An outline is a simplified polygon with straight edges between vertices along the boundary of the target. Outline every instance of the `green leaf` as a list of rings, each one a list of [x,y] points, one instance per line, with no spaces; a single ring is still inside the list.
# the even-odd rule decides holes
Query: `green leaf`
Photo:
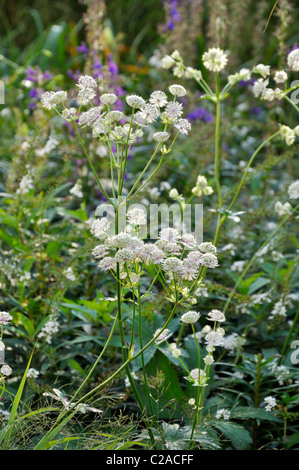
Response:
[[[224,434],[225,437],[230,440],[233,446],[237,450],[249,450],[252,443],[252,439],[251,436],[247,430],[242,426],[238,424],[227,422],[219,422],[214,422],[213,426],[219,431]]]
[[[279,418],[270,412],[268,412],[264,409],[260,408],[248,407],[235,407],[232,411],[230,416],[236,419],[239,418],[253,418],[270,421],[281,421]]]

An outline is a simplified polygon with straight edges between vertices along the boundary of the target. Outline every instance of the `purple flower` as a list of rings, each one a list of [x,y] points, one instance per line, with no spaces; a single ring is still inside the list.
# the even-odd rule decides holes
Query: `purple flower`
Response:
[[[43,75],[43,79],[46,80],[50,79],[52,78],[52,74],[47,70],[46,70]]]
[[[35,88],[32,88],[29,92],[29,96],[32,98],[36,98],[38,97],[38,93],[37,88],[33,87]]]
[[[110,73],[114,75],[117,75],[118,73],[118,67],[116,63],[112,60],[112,58],[111,54],[109,54],[107,55],[108,61],[108,68]]]
[[[209,123],[213,121],[213,117],[211,113],[204,108],[199,108],[201,107],[196,106],[194,110],[190,112],[187,116],[187,119],[189,119],[192,121],[202,121],[206,123]]]
[[[80,52],[85,53],[83,54],[88,54],[89,52],[89,51],[84,41],[81,41],[81,42],[80,46],[77,47],[77,51]]]

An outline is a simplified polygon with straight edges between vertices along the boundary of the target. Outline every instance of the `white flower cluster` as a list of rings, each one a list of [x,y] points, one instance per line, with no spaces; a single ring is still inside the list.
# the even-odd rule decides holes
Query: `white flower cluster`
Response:
[[[246,342],[246,340],[244,337],[240,336],[236,333],[232,333],[232,334],[225,336],[224,340],[223,341],[223,347],[229,351],[229,355],[233,355],[236,351],[240,351]]]
[[[298,199],[299,197],[299,180],[297,180],[292,183],[291,184],[288,189],[288,192],[290,199]],[[299,127],[298,125],[297,127]]]
[[[184,87],[178,84],[173,84],[168,88],[174,99],[168,102],[167,94],[159,90],[153,92],[150,96],[148,102],[138,95],[130,95],[126,96],[127,105],[131,107],[134,114],[133,121],[135,127],[127,123],[122,122],[128,120],[122,111],[110,109],[117,100],[117,96],[112,93],[106,93],[100,96],[101,105],[93,107],[91,100],[96,96],[95,89],[98,83],[91,77],[86,75],[80,77],[77,84],[79,91],[78,95],[79,111],[74,108],[66,109],[64,103],[67,97],[65,92],[46,92],[41,98],[42,105],[47,109],[54,109],[60,114],[56,106],[62,104],[64,109],[60,115],[68,122],[79,119],[79,126],[84,127],[88,126],[91,127],[93,137],[97,138],[105,144],[107,141],[125,144],[130,144],[143,135],[143,128],[152,124],[160,117],[164,127],[171,124],[182,134],[187,134],[191,129],[191,125],[187,119],[182,118],[183,110],[183,105],[175,99],[185,96],[187,92]],[[165,130],[154,133],[153,137],[160,145],[169,139],[170,133]],[[81,106],[91,104],[90,110],[80,113]]]
[[[290,371],[288,367],[284,365],[278,365],[277,360],[276,358],[269,366],[268,368],[271,374],[273,374],[281,387],[282,386],[288,381],[291,381],[290,375]]]
[[[60,326],[55,314],[51,314],[49,319],[48,321],[43,327],[40,332],[37,336],[38,338],[43,339],[49,344],[51,344],[52,338],[53,335],[59,331]]]
[[[187,78],[193,78],[198,81],[202,80],[202,74],[200,70],[195,69],[191,67],[184,67],[183,60],[179,52],[176,49],[171,55],[167,55],[163,58],[161,62],[163,68],[168,69],[173,67],[173,74],[180,78],[184,76]],[[211,48],[203,54],[202,59],[204,65],[207,70],[214,72],[220,72],[226,67],[228,60],[227,54],[223,50],[219,48]]]
[[[37,370],[33,368],[29,368],[27,374],[27,378],[34,379],[38,378],[40,374],[41,373]]]
[[[277,405],[276,400],[275,398],[271,396],[267,396],[266,398],[265,396],[264,402],[266,403],[265,410],[269,412],[273,410]]]
[[[69,267],[64,270],[63,269],[63,274],[66,278],[68,280],[72,282],[74,282],[76,279],[76,277],[73,271],[72,267]]]
[[[230,411],[226,409],[222,408],[216,412],[215,417],[216,419],[220,419],[229,420],[230,418]]]
[[[71,188],[70,193],[71,194],[79,198],[82,198],[83,196],[82,188],[82,184],[81,180],[77,180],[77,181],[73,187]]]
[[[166,274],[173,289],[175,283],[177,291],[189,298],[188,290],[184,290],[186,286],[186,282],[196,280],[201,267],[214,268],[218,266],[216,248],[211,242],[205,242],[198,245],[194,236],[190,234],[179,235],[178,230],[171,228],[165,228],[161,230],[158,240],[154,243],[146,243],[136,236],[126,231],[110,237],[107,233],[108,219],[103,218],[96,221],[92,226],[91,231],[96,237],[104,240],[102,244],[97,246],[93,249],[93,255],[98,259],[102,259],[99,263],[99,268],[104,271],[113,270],[115,271],[119,262],[121,279],[127,279],[128,287],[138,281],[143,272],[144,266],[157,263]],[[134,208],[128,215],[128,222],[135,225],[143,224],[145,220],[145,214]],[[175,301],[175,296],[166,298],[171,301]],[[185,257],[181,258],[184,251]]]
[[[9,313],[4,311],[0,311],[0,351],[5,351],[5,345],[2,340],[3,328],[4,325],[8,325],[13,318]],[[9,365],[5,364],[1,366],[0,373],[3,377],[11,375],[12,371],[11,367]],[[2,380],[3,382],[3,378],[2,376]]]
[[[18,194],[22,195],[27,194],[30,190],[34,188],[33,179],[34,173],[33,175],[33,170],[29,169],[28,173],[22,177],[21,182],[20,180],[19,186],[16,192]]]
[[[0,311],[0,325],[5,325],[9,324],[9,323],[13,318],[9,313],[4,311]]]
[[[283,125],[280,130],[280,132],[285,141],[288,146],[292,145],[295,141],[296,140],[296,136],[299,136],[299,126],[297,126],[293,129],[292,130],[289,126]]]

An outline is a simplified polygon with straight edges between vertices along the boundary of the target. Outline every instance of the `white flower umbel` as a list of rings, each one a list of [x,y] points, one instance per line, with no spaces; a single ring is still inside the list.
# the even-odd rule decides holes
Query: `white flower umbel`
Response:
[[[269,65],[259,64],[253,68],[253,72],[258,74],[262,76],[265,79],[269,74],[270,76],[270,67]]]
[[[162,331],[162,328],[160,328],[156,330],[153,336],[156,337],[157,335],[159,336],[155,339],[155,343],[158,345],[167,340],[171,337],[173,333],[168,329],[167,328]]]
[[[207,319],[211,321],[218,322],[223,322],[226,320],[225,316],[221,311],[214,309],[208,313]]]
[[[0,311],[0,325],[5,325],[9,324],[9,323],[13,318],[9,313],[4,311]]]
[[[273,410],[277,405],[276,400],[277,399],[271,396],[267,396],[266,398],[265,396],[264,402],[266,403],[265,410],[269,412]]]
[[[163,143],[167,141],[169,139],[170,135],[168,132],[162,131],[161,132],[157,132],[153,134],[153,138],[159,143]]]
[[[59,104],[61,104],[65,102],[67,98],[67,93],[64,91],[60,91],[56,92],[50,91],[51,92],[46,92],[41,96],[41,100],[42,106],[46,109],[50,110],[54,108]]]
[[[12,371],[11,367],[6,364],[5,364],[1,367],[0,372],[1,374],[5,376],[7,376],[11,375]]]
[[[229,420],[230,416],[230,411],[226,409],[222,408],[223,409],[219,409],[216,413],[215,417],[216,419],[220,419]]]
[[[82,184],[81,180],[78,180],[72,188],[71,187],[70,193],[79,198],[82,198],[83,196],[82,188]]]
[[[109,106],[113,104],[117,101],[117,96],[115,94],[111,93],[107,93],[100,96],[100,100],[104,105],[108,105]]]
[[[289,53],[287,59],[288,66],[289,66],[291,70],[295,71],[299,71],[299,49],[297,48]]]
[[[150,96],[149,101],[150,104],[159,108],[166,106],[168,101],[165,93],[159,90],[152,92]]]
[[[169,346],[171,350],[171,352],[173,357],[178,358],[182,353],[183,352],[179,349],[177,347],[176,343],[173,343],[169,344]]]
[[[36,379],[40,374],[41,373],[37,370],[33,368],[29,368],[27,374],[27,378],[31,378]]]
[[[275,212],[280,216],[284,216],[292,213],[292,207],[290,203],[288,202],[284,203],[284,204],[279,201],[278,200],[275,204]]]
[[[190,324],[196,323],[200,317],[200,313],[195,311],[188,311],[180,317],[180,319],[183,323]]]
[[[145,212],[142,209],[136,208],[129,210],[127,215],[128,221],[129,223],[133,225],[138,226],[146,225],[146,216]]]
[[[141,97],[138,95],[130,95],[126,97],[126,101],[128,105],[134,109],[141,109],[145,104],[145,100]]]
[[[288,76],[286,72],[282,70],[283,71],[276,71],[274,77],[274,81],[279,84],[284,83],[288,78]]]
[[[176,97],[181,97],[186,95],[187,93],[186,89],[182,86],[177,84],[174,84],[169,86],[169,90],[173,96],[174,95]]]
[[[110,228],[111,224],[108,220],[107,217],[104,217],[100,219],[97,219],[92,223],[90,231],[96,238],[103,238],[106,234],[107,230]]]
[[[227,55],[222,49],[218,48],[210,48],[208,51],[203,54],[202,58],[204,66],[210,71],[215,72],[219,72],[225,68],[227,64],[228,60]]]
[[[72,282],[74,282],[76,279],[76,277],[73,271],[72,267],[70,267],[66,268],[63,272],[63,274],[66,278],[68,280]]]

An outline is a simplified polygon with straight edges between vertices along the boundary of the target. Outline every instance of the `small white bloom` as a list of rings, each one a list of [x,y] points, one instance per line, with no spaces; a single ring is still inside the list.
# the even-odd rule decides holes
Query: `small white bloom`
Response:
[[[166,69],[168,69],[174,65],[175,63],[175,61],[171,56],[167,55],[163,58],[162,59],[162,67]]]
[[[253,68],[253,72],[258,74],[262,76],[265,79],[270,73],[270,67],[269,65],[259,64]]]
[[[292,207],[290,203],[288,202],[284,203],[284,204],[279,201],[278,200],[275,204],[275,212],[280,216],[282,216],[293,213],[292,212]]]
[[[162,331],[161,332],[162,328],[160,328],[156,330],[154,334],[154,337],[159,336],[155,339],[155,343],[158,345],[165,341],[173,335],[169,329],[165,329]]]
[[[130,224],[141,226],[142,225],[146,225],[146,216],[145,212],[142,209],[136,208],[132,209],[131,208],[128,212],[127,217]]]
[[[208,313],[208,320],[218,322],[224,322],[226,320],[225,316],[221,311],[214,309]]]
[[[299,48],[295,49],[288,54],[287,62],[289,67],[294,71],[299,71]]]
[[[203,54],[202,58],[204,66],[209,70],[215,72],[219,72],[225,68],[227,64],[228,60],[227,55],[222,49],[218,48],[210,48],[208,51]]]
[[[274,81],[277,83],[284,83],[288,78],[287,74],[286,72],[282,70],[283,71],[276,71],[274,77]]]
[[[153,136],[154,140],[155,140],[159,143],[161,143],[165,142],[169,139],[170,135],[168,132],[156,132]]]
[[[135,95],[134,94],[126,97],[126,101],[128,105],[134,109],[141,109],[145,104],[145,102],[143,98],[137,95]]]
[[[105,105],[109,105],[109,106],[113,104],[117,101],[117,96],[115,94],[111,93],[107,93],[100,96],[100,101]]]
[[[40,374],[41,373],[37,370],[33,368],[29,368],[27,374],[27,378],[32,378],[37,379]]]
[[[0,325],[3,324],[3,325],[7,325],[13,318],[10,314],[4,311],[0,311]]]
[[[271,396],[266,396],[268,397],[265,397],[264,401],[266,404],[265,408],[267,412],[273,411],[271,410],[277,406],[276,398],[275,400],[275,398]]]
[[[192,324],[196,322],[197,322],[200,317],[200,313],[195,311],[188,311],[180,317],[180,319],[183,323]]]
[[[174,84],[169,86],[169,91],[170,89],[171,94],[177,97],[181,97],[186,95],[187,93],[186,89],[182,86],[177,84]]]
[[[5,364],[1,367],[0,372],[1,374],[5,376],[7,376],[11,375],[12,371],[12,369],[7,365]]]
[[[167,97],[165,93],[159,90],[152,92],[149,99],[150,104],[159,108],[166,106],[167,102]]]
[[[221,418],[225,420],[229,420],[230,416],[230,411],[226,409],[222,409],[224,408],[220,409],[216,412],[215,418],[217,419],[221,419]]]

